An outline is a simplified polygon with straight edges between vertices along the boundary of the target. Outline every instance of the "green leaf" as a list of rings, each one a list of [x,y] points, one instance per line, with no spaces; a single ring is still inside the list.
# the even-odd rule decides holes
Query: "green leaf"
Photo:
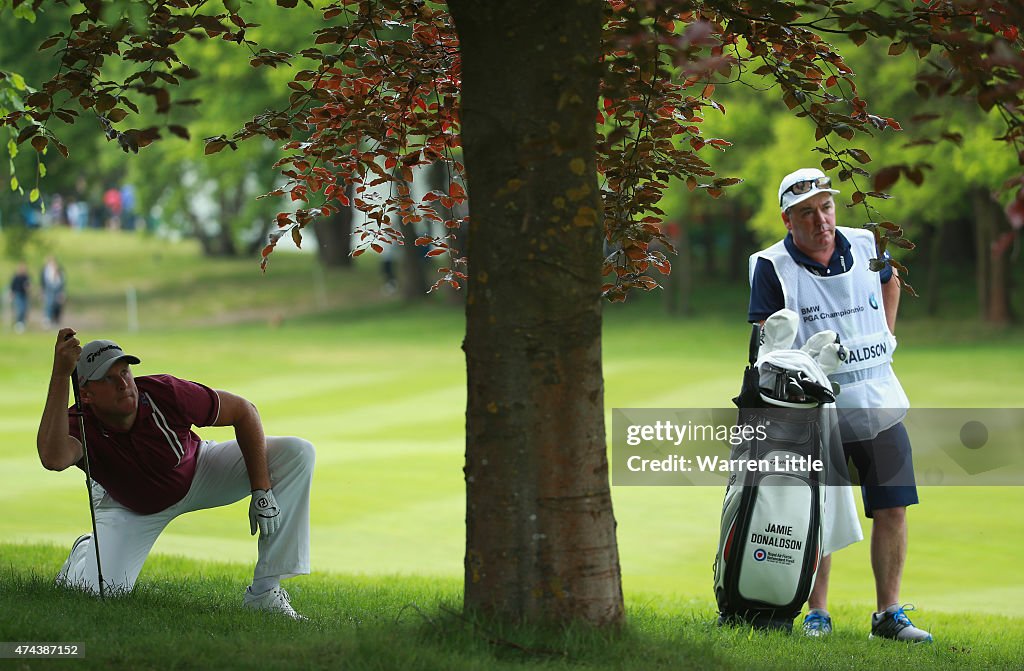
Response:
[[[33,188],[29,194],[29,198],[30,202],[34,203],[39,200],[40,196],[40,192],[38,188]]]
[[[11,191],[19,191],[19,183],[17,177],[14,175],[12,175],[10,183]]]
[[[902,54],[906,49],[908,45],[908,42],[901,40],[902,41],[895,42],[891,44],[888,50],[888,54],[891,56],[896,56]]]
[[[36,15],[29,3],[26,2],[13,7],[13,15],[19,19],[25,20],[31,23],[35,23]]]

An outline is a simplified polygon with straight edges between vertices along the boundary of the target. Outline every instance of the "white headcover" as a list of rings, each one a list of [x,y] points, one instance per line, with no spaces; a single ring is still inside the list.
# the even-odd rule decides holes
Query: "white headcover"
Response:
[[[784,308],[770,315],[765,321],[761,329],[760,346],[758,352],[758,359],[763,358],[766,354],[780,350],[787,350],[791,348],[796,337],[799,325],[799,317],[794,311]]]
[[[838,335],[833,330],[824,330],[813,335],[802,345],[801,350],[808,353],[818,364],[827,376],[833,373],[846,361],[847,350],[839,341]]]

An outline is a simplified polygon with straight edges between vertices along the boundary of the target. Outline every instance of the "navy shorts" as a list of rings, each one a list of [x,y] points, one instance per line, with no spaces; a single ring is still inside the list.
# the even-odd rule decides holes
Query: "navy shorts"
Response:
[[[901,422],[881,432],[871,440],[850,442],[843,445],[845,456],[855,467],[861,487],[866,517],[872,518],[874,510],[909,506],[919,502],[914,476],[910,440],[905,428]]]

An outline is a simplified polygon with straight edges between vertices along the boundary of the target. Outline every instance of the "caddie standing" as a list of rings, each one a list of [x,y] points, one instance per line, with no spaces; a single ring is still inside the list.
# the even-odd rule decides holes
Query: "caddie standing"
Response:
[[[134,377],[130,366],[141,362],[110,340],[95,340],[81,347],[73,329],[63,328],[57,335],[51,379],[37,437],[37,449],[44,468],[57,471],[83,464],[83,438],[79,430],[79,418],[67,408],[70,375],[74,372],[80,384],[88,461],[95,484],[92,489],[97,539],[86,533],[76,541],[56,580],[59,584],[98,593],[100,572],[106,594],[130,592],[156,539],[170,521],[184,513],[231,504],[250,494],[249,525],[251,535],[259,532],[258,555],[252,584],[246,588],[242,605],[300,619],[279,583],[286,578],[309,573],[309,498],[315,455],[311,443],[295,437],[266,437],[256,407],[240,396],[168,375]],[[192,427],[233,426],[236,439],[224,442],[202,441]],[[101,571],[97,571],[96,545],[99,549]]]
[[[902,421],[910,404],[893,370],[894,332],[900,294],[899,282],[889,264],[879,273],[869,269],[870,260],[877,255],[873,232],[836,226],[836,207],[830,178],[816,168],[804,168],[784,176],[778,191],[782,220],[789,232],[784,239],[750,257],[751,292],[748,319],[752,323],[762,322],[779,309],[788,308],[801,317],[794,347],[798,348],[813,334],[826,329],[836,331],[850,353],[845,363],[829,378],[841,386],[837,400],[844,451],[859,473],[866,517],[872,518],[871,560],[875,581],[877,609],[871,616],[871,636],[914,642],[932,641],[931,634],[913,625],[905,613],[913,607],[900,605],[900,588],[907,549],[906,507],[918,503],[908,436]],[[803,628],[808,636],[828,635],[833,623],[826,607],[832,555],[823,557],[810,598]]]

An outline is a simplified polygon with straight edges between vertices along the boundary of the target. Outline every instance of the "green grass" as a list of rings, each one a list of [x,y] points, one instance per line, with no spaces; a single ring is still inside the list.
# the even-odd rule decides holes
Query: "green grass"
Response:
[[[23,668],[146,669],[451,669],[812,669],[890,668],[911,669],[1017,669],[1024,650],[1024,625],[1021,620],[985,613],[928,615],[926,620],[941,639],[925,647],[865,639],[864,632],[850,625],[824,640],[716,627],[710,609],[663,598],[627,597],[628,623],[621,631],[603,633],[580,625],[554,631],[469,620],[459,615],[459,582],[452,578],[320,574],[290,581],[293,603],[311,619],[306,624],[242,610],[239,604],[248,573],[237,565],[155,556],[132,596],[102,601],[53,587],[50,575],[38,568],[62,560],[61,550],[45,546],[1,547],[5,558],[0,580],[0,641],[76,642],[85,645],[83,661],[35,661]],[[844,606],[835,611],[837,617],[861,615]]]
[[[68,321],[87,338],[111,337],[142,358],[137,374],[169,372],[242,394],[257,403],[270,434],[297,434],[312,440],[319,451],[312,498],[312,576],[291,581],[318,620],[308,641],[313,658],[297,657],[299,667],[355,658],[354,668],[490,668],[522,663],[467,634],[438,634],[401,606],[413,600],[436,618],[438,602],[458,603],[464,541],[463,437],[465,398],[462,313],[443,299],[413,307],[379,295],[377,267],[365,263],[331,283],[331,305],[320,311],[309,297],[312,258],[295,254],[276,256],[267,276],[250,260],[226,268],[197,258],[192,246],[160,243],[159,257],[175,261],[152,267],[139,332],[129,332],[116,305],[117,284],[148,273],[119,266],[122,244],[137,252],[154,241],[99,234],[82,242],[80,255],[61,254],[75,283]],[[839,635],[826,645],[758,636],[752,648],[743,634],[707,627],[713,607],[711,572],[722,492],[716,487],[615,487],[613,493],[625,590],[633,624],[623,639],[599,643],[582,633],[568,660],[585,668],[632,668],[631,660],[651,658],[651,668],[772,668],[795,667],[847,668],[863,656],[873,589],[865,541],[836,555],[831,594]],[[878,663],[905,665],[909,658],[946,668],[1008,668],[1024,632],[1024,586],[1017,577],[1024,541],[1024,488],[921,487],[922,505],[910,509],[910,553],[902,594],[921,609],[914,621],[936,632],[942,643],[922,653],[882,646]],[[53,334],[36,330],[20,336],[0,333],[0,418],[0,510],[0,579],[3,592],[33,604],[29,609],[4,602],[0,613],[30,611],[19,632],[47,634],[50,614],[77,608],[63,618],[95,619],[110,606],[57,598],[48,585],[74,538],[89,525],[83,481],[79,472],[48,473],[39,466],[33,443],[50,367]],[[749,333],[744,321],[746,294],[742,288],[713,286],[699,290],[693,320],[668,319],[651,296],[607,308],[604,353],[607,410],[619,407],[725,407],[737,390]],[[236,624],[215,624],[235,600],[256,557],[243,503],[177,519],[161,537],[140,578],[140,596],[118,617],[140,621],[136,646],[97,625],[96,642],[117,641],[118,667],[146,668],[145,645],[153,646],[176,662],[159,667],[199,668],[167,641],[168,619],[187,625],[189,646],[206,636],[225,642]],[[1024,367],[1024,331],[987,329],[965,319],[951,324],[917,317],[900,323],[897,369],[909,395],[918,407],[1018,407],[1020,372]],[[259,622],[237,623],[239,649],[263,651],[268,658],[291,656],[292,629],[273,642],[258,641]],[[166,598],[174,619],[148,615]],[[372,628],[361,607],[387,612]],[[229,566],[192,563],[172,556],[232,562]],[[563,665],[570,661],[530,658],[530,665]],[[993,640],[989,628],[1009,631],[1008,643]],[[68,249],[78,238],[55,236],[59,249]],[[203,438],[229,438],[227,430],[206,430]],[[395,665],[386,662],[391,647],[412,646],[396,651]],[[375,595],[373,604],[358,600],[364,590]],[[456,657],[435,657],[453,646]],[[334,637],[339,657],[329,656]]]
[[[30,313],[30,324],[41,329],[38,272],[46,255],[54,254],[66,270],[68,300],[66,310],[67,321],[82,328],[123,330],[129,327],[127,292],[134,289],[138,308],[137,322],[141,329],[150,331],[241,322],[275,325],[288,318],[311,311],[379,303],[381,282],[376,259],[362,262],[353,269],[322,269],[309,254],[297,254],[286,245],[272,255],[266,274],[260,272],[259,257],[206,259],[200,256],[199,245],[195,240],[174,241],[143,233],[115,233],[99,230],[42,229],[35,236],[27,257],[37,298]]]

